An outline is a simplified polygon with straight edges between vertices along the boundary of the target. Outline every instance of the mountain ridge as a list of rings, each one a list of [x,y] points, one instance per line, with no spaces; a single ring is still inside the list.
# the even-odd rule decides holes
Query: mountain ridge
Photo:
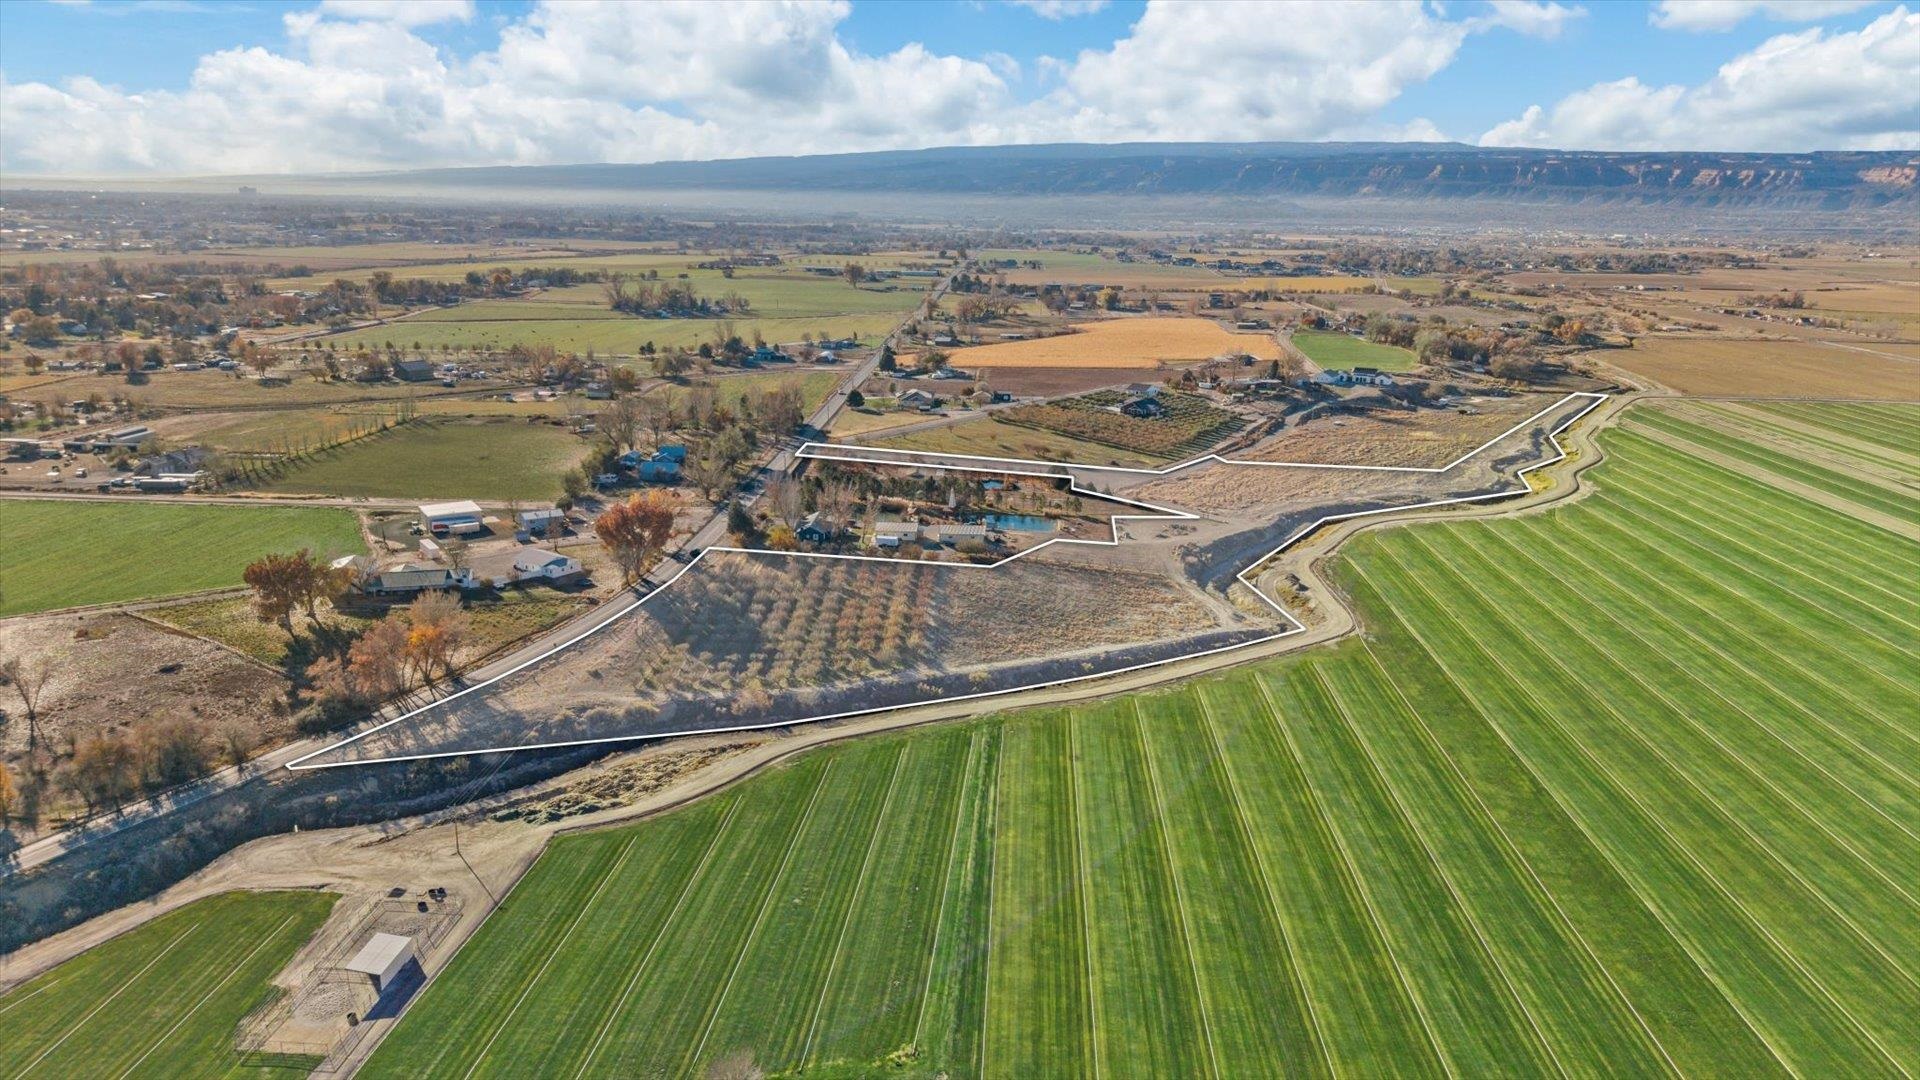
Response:
[[[559,191],[674,190],[871,193],[926,195],[1128,195],[1381,197],[1403,200],[1479,198],[1571,203],[1628,202],[1838,210],[1920,203],[1920,151],[1824,151],[1803,153],[1574,151],[1477,147],[1454,143],[1071,143],[927,149],[659,163],[464,167],[333,175],[341,184],[406,182],[433,189],[543,188]]]

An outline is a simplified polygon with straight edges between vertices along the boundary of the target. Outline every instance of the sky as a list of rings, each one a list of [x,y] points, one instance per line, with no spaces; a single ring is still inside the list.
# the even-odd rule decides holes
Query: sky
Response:
[[[1032,142],[1424,140],[1602,150],[1920,149],[1920,6],[1856,0],[1338,0],[1008,0],[653,0],[647,3],[587,0],[7,0],[0,4],[0,175],[117,176],[302,173],[454,166],[653,161]]]

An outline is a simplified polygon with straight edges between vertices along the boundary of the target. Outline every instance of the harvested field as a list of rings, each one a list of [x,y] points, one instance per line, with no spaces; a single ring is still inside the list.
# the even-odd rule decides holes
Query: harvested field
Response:
[[[1589,354],[1594,358],[1654,380],[1684,394],[1708,396],[1807,397],[1920,401],[1920,363],[1807,342],[1650,335],[1639,338],[1634,347]]]
[[[1113,318],[1074,326],[1078,332],[1046,338],[973,347],[957,351],[952,360],[961,368],[1151,368],[1162,362],[1198,361],[1229,353],[1249,353],[1265,359],[1278,356],[1278,346],[1269,335],[1232,333],[1210,319],[1169,317]]]
[[[0,620],[0,656],[17,658],[27,665],[47,664],[53,673],[40,706],[41,738],[59,747],[101,730],[123,730],[136,722],[192,719],[212,733],[225,724],[237,722],[255,733],[260,744],[282,743],[294,733],[288,710],[279,704],[288,684],[282,676],[229,650],[121,613],[93,613]],[[26,752],[28,733],[23,716],[0,729],[0,752],[9,758]]]
[[[497,914],[375,1053],[365,1077],[702,1075],[716,1060],[825,1075],[1866,1076],[1920,1071],[1919,905],[1907,883],[1920,876],[1920,781],[1910,766],[1920,706],[1920,607],[1883,569],[1920,558],[1917,545],[1629,433],[1607,433],[1594,495],[1563,509],[1500,521],[1401,528],[1360,537],[1337,569],[1369,628],[1365,638],[1155,693],[876,737],[822,749],[652,822],[557,840]],[[565,1024],[508,1015],[515,1000],[537,1001]]]
[[[298,1055],[241,1055],[234,1046],[235,1027],[251,1008],[273,992],[272,980],[325,921],[337,897],[317,892],[232,892],[190,904],[96,948],[0,996],[0,1059],[16,1077],[171,1077],[296,1078],[306,1076],[320,1059]]]
[[[995,390],[1010,393],[1018,397],[1044,396],[1051,397],[1113,387],[1139,381],[1143,378],[1142,370],[1135,367],[997,367],[981,377]]]

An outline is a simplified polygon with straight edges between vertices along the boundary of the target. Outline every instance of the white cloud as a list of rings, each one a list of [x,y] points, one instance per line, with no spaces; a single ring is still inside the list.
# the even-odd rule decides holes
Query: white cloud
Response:
[[[1096,13],[1108,6],[1108,0],[1007,0],[1015,6],[1026,8],[1045,19],[1058,21],[1068,18]]]
[[[1760,16],[1776,21],[1811,22],[1859,10],[1869,5],[1873,0],[1659,0],[1649,14],[1650,23],[1661,28],[1700,32],[1729,30],[1751,17]]]
[[[1480,138],[1481,144],[1620,149],[1906,149],[1920,144],[1920,16],[1902,6],[1855,32],[1830,33],[1818,28],[1775,36],[1720,67],[1713,78],[1697,86],[1651,86],[1631,77],[1578,90],[1550,108],[1531,106],[1519,117],[1493,127]]]
[[[1555,2],[1532,2],[1528,0],[1488,0],[1488,13],[1471,21],[1483,26],[1501,26],[1532,37],[1550,40],[1558,38],[1572,21],[1587,16],[1586,8],[1577,6],[1571,7]]]
[[[1364,122],[1407,89],[1432,77],[1452,61],[1471,28],[1462,23],[1445,21],[1414,0],[1396,3],[1322,5],[1240,2],[1198,10],[1189,3],[1152,2],[1128,35],[1107,49],[1083,51],[1066,66],[1062,87],[1020,111],[1010,126],[1023,137],[1109,141],[1140,139],[1222,140],[1315,139]]]
[[[134,93],[82,77],[57,84],[0,82],[0,166],[12,172],[56,174],[298,172],[450,165],[662,160],[1041,141],[1325,139],[1344,137],[1440,138],[1424,118],[1396,126],[1380,121],[1380,111],[1451,64],[1469,35],[1500,30],[1552,37],[1583,11],[1559,3],[1494,2],[1452,19],[1436,3],[1240,2],[1200,7],[1184,0],[1154,0],[1111,46],[1033,62],[1040,97],[1024,101],[1012,86],[1023,74],[1009,56],[951,56],[914,42],[881,54],[861,53],[840,36],[852,6],[845,0],[724,3],[694,0],[545,2],[500,24],[496,48],[463,58],[422,38],[420,27],[474,15],[464,1],[431,7],[371,0],[330,0],[284,17],[286,48],[232,48],[201,56],[185,89]]]

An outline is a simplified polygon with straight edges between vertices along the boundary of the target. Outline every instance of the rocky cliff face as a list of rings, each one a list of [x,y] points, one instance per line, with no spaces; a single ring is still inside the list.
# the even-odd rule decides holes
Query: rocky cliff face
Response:
[[[1322,196],[1398,199],[1519,199],[1538,202],[1688,204],[1837,210],[1920,203],[1920,151],[1777,154],[1697,152],[1631,153],[1482,148],[1453,144],[1147,144],[984,147],[704,162],[441,170],[405,175],[413,183],[448,187],[537,186],[578,190],[647,190],[823,191],[919,194]]]

